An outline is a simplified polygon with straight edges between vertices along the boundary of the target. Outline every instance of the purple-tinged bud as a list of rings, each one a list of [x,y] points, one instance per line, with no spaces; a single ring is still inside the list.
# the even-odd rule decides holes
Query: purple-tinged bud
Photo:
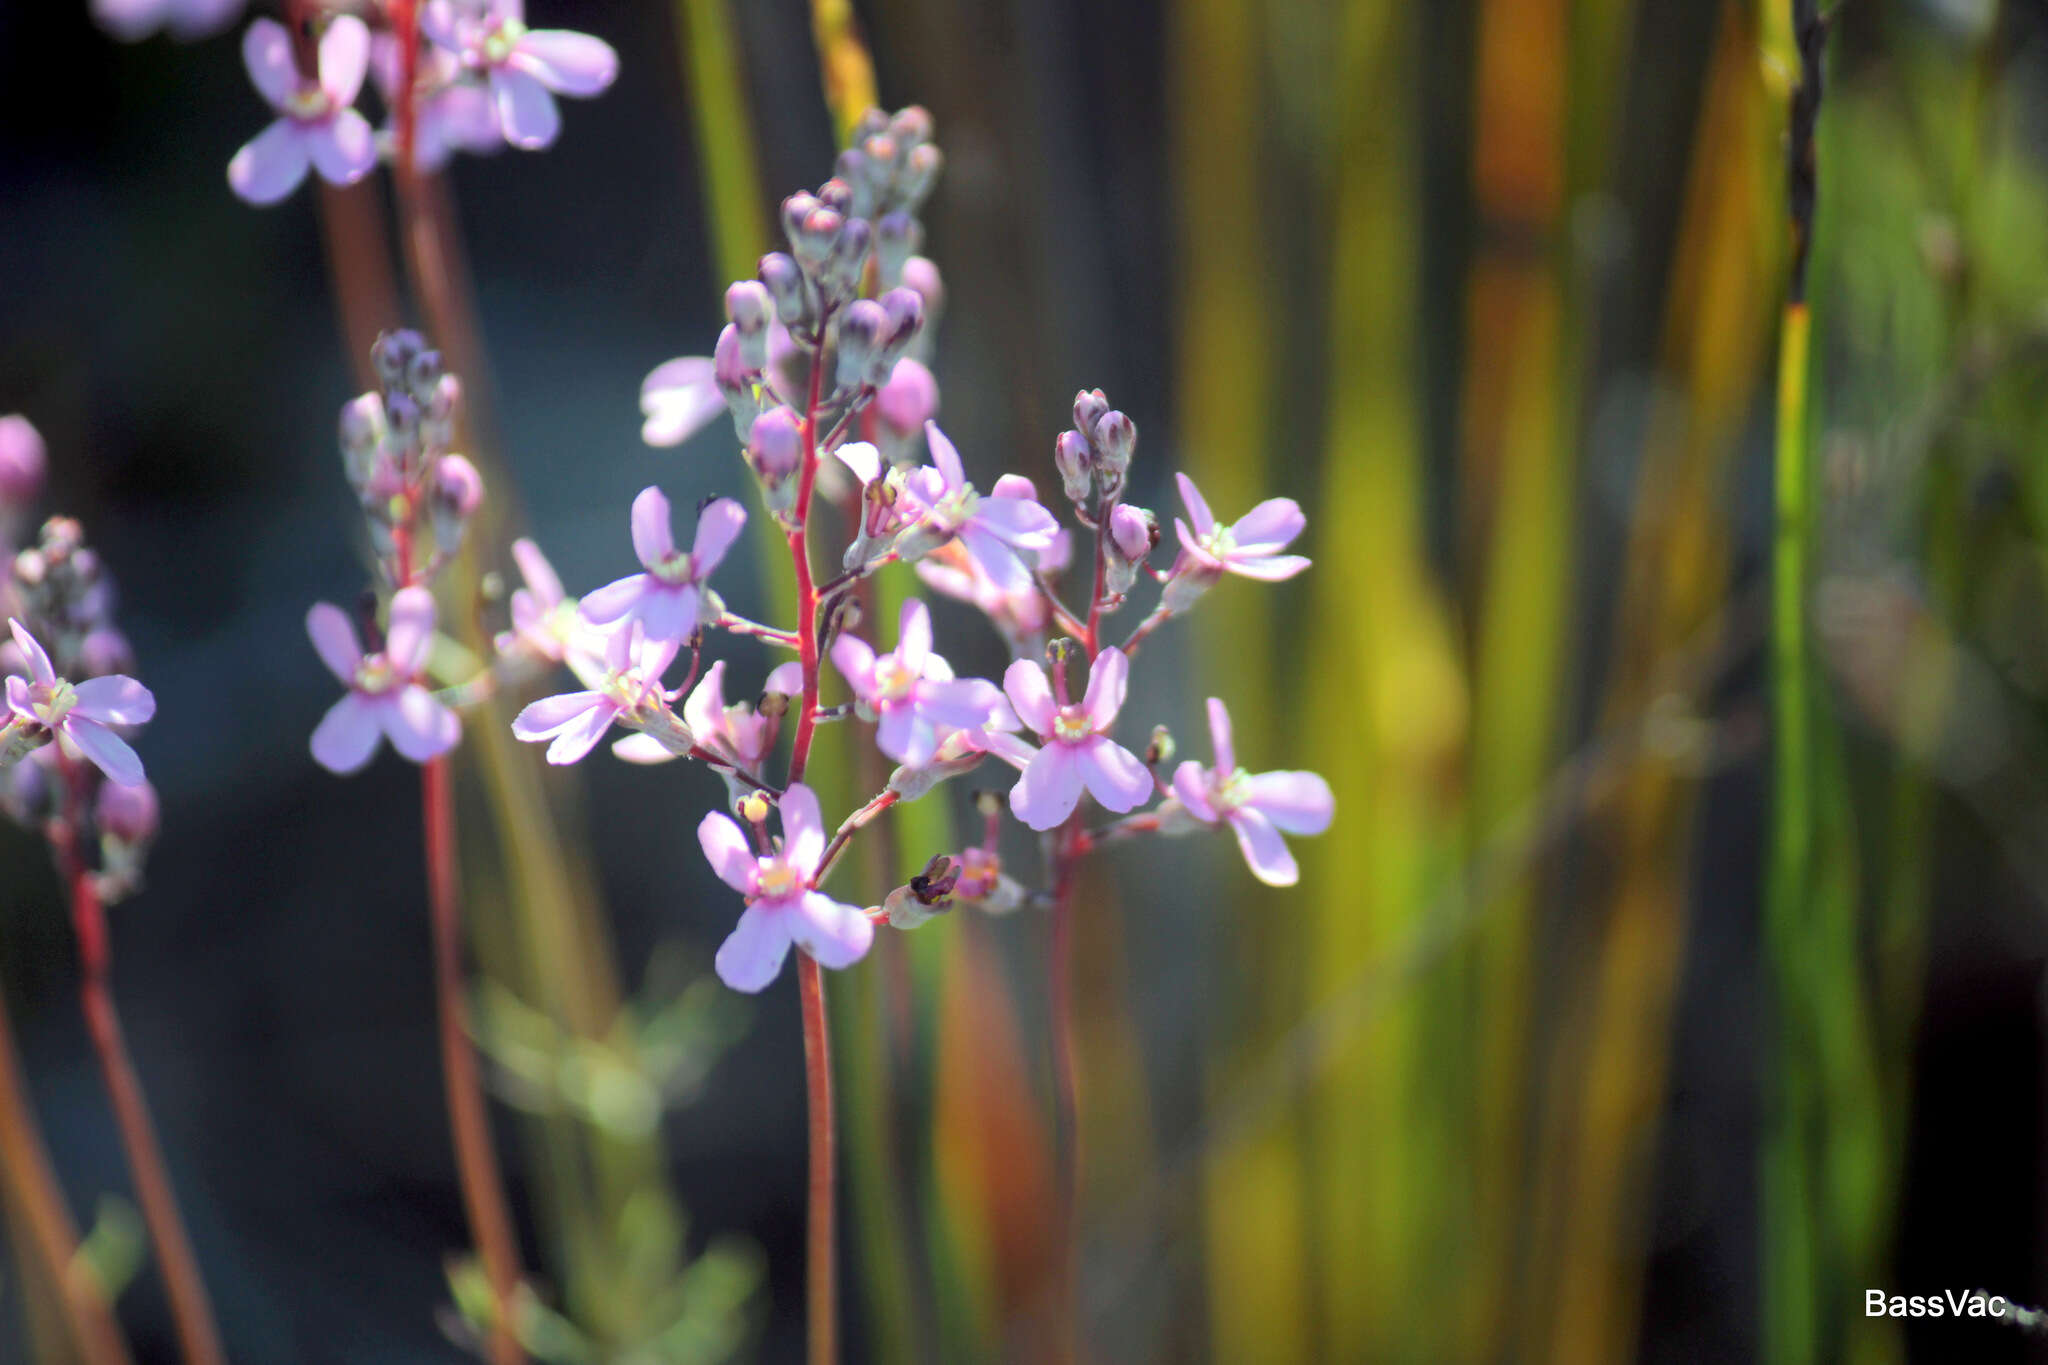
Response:
[[[373,365],[383,386],[388,390],[395,390],[405,385],[414,359],[427,349],[425,341],[421,334],[410,329],[400,329],[380,334],[372,348]]]
[[[837,343],[837,386],[843,389],[870,382],[869,374],[890,331],[890,319],[882,305],[873,300],[859,299],[848,305],[838,317],[836,329]]]
[[[817,192],[817,197],[821,203],[845,217],[852,216],[850,212],[854,197],[852,188],[848,181],[835,176],[823,183]]]
[[[452,443],[454,418],[462,397],[462,384],[454,374],[443,374],[432,387],[421,416],[421,443],[431,448],[443,449]]]
[[[859,292],[866,261],[872,244],[873,232],[871,224],[866,219],[850,219],[845,221],[831,250],[819,268],[819,286],[829,297],[835,299],[849,298]]]
[[[799,263],[813,270],[820,266],[831,253],[847,222],[844,215],[828,207],[820,206],[811,210],[797,225],[797,229],[790,239],[792,252]]]
[[[437,544],[444,553],[452,553],[459,548],[469,522],[481,505],[485,491],[480,475],[471,462],[459,454],[447,454],[436,460],[430,497],[430,511]]]
[[[775,301],[766,286],[757,280],[741,280],[729,286],[725,298],[728,318],[744,338],[765,333],[769,322],[775,313]]]
[[[910,105],[896,112],[888,121],[888,131],[899,142],[911,146],[927,142],[932,138],[934,130],[932,116],[922,105]]]
[[[865,142],[841,151],[836,158],[832,183],[842,184],[851,188],[848,204],[855,216],[867,216],[859,212],[859,205],[872,172],[868,153],[864,150]]]
[[[924,301],[928,318],[937,316],[943,308],[945,295],[942,276],[938,266],[927,257],[913,255],[902,267],[901,284],[918,292]]]
[[[860,145],[865,154],[863,165],[872,165],[878,174],[878,178],[886,182],[907,148],[884,131],[867,139]]]
[[[883,288],[892,288],[901,283],[905,266],[922,245],[923,228],[911,214],[898,210],[884,215],[876,222],[875,247],[880,280]]]
[[[1109,526],[1110,540],[1117,553],[1126,561],[1137,562],[1144,560],[1157,543],[1159,534],[1155,518],[1148,510],[1121,502],[1112,510]]]
[[[46,448],[41,436],[25,417],[18,415],[0,416],[0,511],[23,508],[40,496],[47,469]]]
[[[806,219],[821,206],[818,197],[806,191],[800,191],[785,199],[781,206],[782,223],[786,237],[794,244],[801,233]]]
[[[912,289],[899,287],[888,290],[879,301],[889,320],[889,329],[883,340],[885,347],[898,355],[913,342],[924,325],[924,304],[922,296]]]
[[[761,257],[758,268],[759,278],[774,300],[777,316],[785,327],[795,328],[806,317],[806,306],[802,273],[792,256],[777,252]]]
[[[887,382],[878,389],[874,401],[876,418],[891,435],[906,439],[922,431],[925,422],[932,419],[938,411],[938,387],[930,370],[917,360],[906,357],[898,360],[892,368]]]
[[[928,196],[943,165],[943,155],[936,144],[925,143],[911,149],[899,181],[900,194],[906,205],[914,208]]]
[[[1094,456],[1088,441],[1077,431],[1070,430],[1061,433],[1056,442],[1054,458],[1067,497],[1076,504],[1083,504],[1093,495],[1093,472]]]
[[[409,444],[418,432],[422,413],[418,402],[408,393],[401,390],[388,393],[384,402],[386,419],[391,436],[402,442]]]
[[[881,132],[889,126],[889,114],[878,108],[870,107],[861,114],[851,133],[851,140],[854,145],[859,145],[867,139]]]
[[[1120,495],[1137,439],[1135,424],[1123,412],[1112,410],[1101,418],[1094,429],[1094,442],[1099,490],[1104,498],[1109,499]]]
[[[1108,399],[1101,389],[1078,391],[1073,406],[1073,423],[1075,431],[1092,442],[1097,424],[1111,409]]]
[[[423,349],[413,354],[408,361],[405,376],[406,388],[424,405],[430,405],[444,373],[442,357],[437,350]]]
[[[362,395],[341,407],[339,422],[339,443],[349,483],[359,492],[367,486],[374,473],[379,452],[386,433],[385,409],[380,395],[373,392]]]
[[[95,804],[95,822],[102,833],[129,845],[140,845],[152,839],[159,828],[160,810],[158,798],[152,786],[146,780],[132,787],[110,781],[101,785]]]
[[[757,473],[766,481],[777,482],[797,472],[802,462],[801,422],[796,413],[788,406],[776,406],[758,416],[752,424],[747,447],[748,456]]]
[[[736,324],[728,324],[721,332],[714,346],[713,369],[714,382],[727,394],[749,387],[759,371],[748,366],[743,355],[743,343]]]
[[[96,677],[132,673],[136,665],[133,649],[124,634],[116,628],[103,625],[88,632],[80,642],[78,656],[80,670],[85,676]]]

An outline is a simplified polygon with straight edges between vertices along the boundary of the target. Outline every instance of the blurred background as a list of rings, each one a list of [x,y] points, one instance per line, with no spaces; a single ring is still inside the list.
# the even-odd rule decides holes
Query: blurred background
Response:
[[[1124,738],[1160,721],[1204,756],[1203,698],[1229,700],[1246,766],[1319,768],[1340,805],[1291,892],[1259,887],[1225,840],[1126,849],[1088,880],[1080,931],[1086,1326],[1094,1360],[2020,1360],[2028,1343],[2009,1327],[1865,1318],[1865,1290],[2046,1298],[2041,995],[2048,866],[2048,432],[2048,9],[2030,0],[1857,0],[1838,9],[1819,133],[1805,632],[1813,659],[1809,888],[1766,907],[1773,827],[1768,642],[1773,386],[1787,258],[1784,111],[1798,65],[1778,0],[1214,0],[1021,3],[531,0],[530,21],[602,35],[623,57],[609,94],[569,105],[554,149],[460,161],[439,191],[459,231],[480,337],[468,361],[478,455],[504,518],[476,567],[507,570],[506,538],[534,534],[575,592],[626,571],[630,496],[658,480],[678,503],[746,487],[721,423],[677,452],[639,442],[638,383],[662,359],[710,350],[722,287],[767,250],[775,200],[826,176],[864,37],[882,102],[928,106],[948,165],[926,219],[949,292],[936,354],[945,423],[978,481],[1017,468],[1046,487],[1073,391],[1101,385],[1141,428],[1132,498],[1168,516],[1184,468],[1226,518],[1273,494],[1303,502],[1314,570],[1283,588],[1229,581],[1139,669]],[[0,0],[0,410],[26,413],[50,442],[50,509],[79,515],[122,586],[122,618],[162,709],[140,745],[165,807],[147,890],[115,912],[115,987],[234,1359],[251,1363],[452,1361],[447,1265],[468,1246],[440,1100],[414,774],[393,758],[337,781],[305,749],[333,691],[302,631],[308,604],[354,596],[366,562],[332,436],[368,338],[343,328],[330,261],[391,232],[383,183],[253,211],[227,192],[225,162],[266,120],[231,37],[115,44],[76,1]],[[593,762],[559,773],[481,720],[458,755],[479,1017],[528,1264],[559,1313],[560,1360],[796,1359],[802,1345],[803,1095],[794,985],[742,1000],[707,976],[735,910],[687,834],[721,790],[710,773]],[[1044,917],[955,913],[831,979],[842,1087],[848,1356],[874,1361],[1043,1359],[1053,1247]],[[0,830],[0,980],[62,1183],[104,1257],[136,1263],[127,1180],[76,1005],[72,939],[40,840]],[[967,831],[967,789],[917,805],[841,887],[861,899]],[[160,1288],[145,1260],[119,1300],[140,1361],[175,1358]],[[32,1296],[0,1270],[0,1360],[56,1359]],[[962,671],[998,671],[1000,642],[943,606],[938,631]],[[781,622],[764,559],[722,582],[737,611]],[[387,280],[350,278],[359,315],[420,321]],[[872,790],[844,746],[821,769],[831,811]]]

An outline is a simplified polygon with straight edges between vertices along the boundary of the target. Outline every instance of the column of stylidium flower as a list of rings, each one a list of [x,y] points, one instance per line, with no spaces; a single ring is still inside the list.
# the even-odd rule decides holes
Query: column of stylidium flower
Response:
[[[427,0],[418,7],[410,92],[404,88],[408,66],[390,3],[369,3],[343,13],[328,5],[306,5],[304,21],[318,28],[310,53],[302,52],[285,24],[260,16],[243,33],[243,58],[250,80],[277,117],[229,161],[228,182],[236,194],[254,205],[272,205],[291,195],[311,171],[337,187],[355,184],[383,159],[397,160],[396,111],[409,93],[413,119],[413,166],[437,172],[458,152],[485,154],[507,145],[535,151],[553,144],[561,129],[556,97],[593,98],[617,78],[617,54],[595,36],[564,30],[527,28],[522,0]],[[163,23],[194,35],[228,19],[240,0],[96,0],[102,23],[119,36],[138,36]],[[367,75],[371,75],[390,116],[381,134],[355,106]]]

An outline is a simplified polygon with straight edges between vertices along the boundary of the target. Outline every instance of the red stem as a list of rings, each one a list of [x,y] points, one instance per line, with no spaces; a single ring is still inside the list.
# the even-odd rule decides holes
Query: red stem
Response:
[[[496,1304],[490,1332],[490,1357],[495,1365],[517,1365],[525,1359],[513,1326],[515,1301],[521,1273],[518,1247],[490,1129],[489,1114],[473,1049],[469,1041],[460,931],[460,896],[451,780],[446,758],[434,758],[422,766],[422,795],[440,1045],[449,1118],[460,1186],[468,1221]]]
[[[81,1003],[143,1216],[162,1276],[183,1358],[188,1365],[220,1365],[224,1358],[208,1295],[182,1220],[137,1074],[127,1050],[109,984],[110,955],[104,912],[93,877],[79,850],[78,832],[83,826],[83,771],[67,760],[62,763],[66,795],[66,815],[51,824],[51,842],[71,898],[72,918],[81,967]]]

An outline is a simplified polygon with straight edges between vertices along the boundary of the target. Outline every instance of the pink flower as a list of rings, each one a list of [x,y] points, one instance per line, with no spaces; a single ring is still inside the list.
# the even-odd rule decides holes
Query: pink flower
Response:
[[[527,705],[511,723],[515,737],[526,742],[551,741],[545,757],[550,764],[567,766],[584,758],[617,720],[630,719],[653,699],[663,700],[660,678],[677,653],[676,642],[650,639],[631,627],[615,631],[607,642],[605,675],[597,687],[544,698]]]
[[[6,678],[6,695],[12,723],[43,727],[97,766],[111,782],[130,788],[145,782],[143,766],[131,747],[108,726],[142,724],[153,717],[157,704],[149,690],[130,677],[113,675],[89,678],[74,684],[58,676],[46,651],[20,621],[9,618],[9,628],[28,670],[27,676],[11,675]]]
[[[748,904],[737,925],[715,955],[716,972],[729,987],[750,993],[762,990],[776,978],[792,942],[827,968],[842,969],[864,957],[873,939],[873,925],[861,909],[835,901],[814,888],[817,869],[827,843],[817,798],[807,786],[792,783],[779,800],[783,837],[775,853],[758,857],[741,827],[722,812],[709,812],[698,827],[699,842],[718,877],[747,897]]]
[[[460,60],[442,48],[423,45],[419,55],[415,100],[414,163],[418,170],[431,173],[443,169],[457,151],[486,156],[506,145],[489,88],[467,77]],[[402,79],[402,54],[394,36],[380,33],[373,38],[372,74],[388,108],[394,108]],[[396,135],[395,117],[382,136],[395,158]]]
[[[46,449],[43,439],[28,419],[17,414],[0,416],[0,512],[20,509],[33,502],[41,493],[46,473]]]
[[[1309,558],[1278,553],[1305,529],[1305,516],[1292,498],[1265,499],[1234,524],[1218,524],[1193,481],[1181,473],[1176,478],[1192,524],[1176,518],[1175,528],[1187,559],[1198,570],[1212,574],[1226,572],[1264,581],[1281,581],[1309,568]]]
[[[528,150],[548,147],[559,133],[560,115],[553,96],[592,97],[604,92],[617,76],[618,58],[611,46],[594,36],[565,30],[531,30],[524,24],[522,0],[490,0],[484,4],[431,0],[422,11],[421,30],[437,44],[456,55],[465,67],[483,74],[488,83],[505,141]]]
[[[851,635],[840,635],[831,651],[834,664],[845,677],[865,715],[872,715],[878,722],[876,741],[883,754],[914,767],[928,762],[937,750],[939,725],[980,732],[987,725],[1011,719],[1001,691],[984,679],[956,680],[946,660],[931,652],[932,634],[928,608],[914,597],[903,604],[899,624],[899,642],[895,651],[878,656],[867,643]]]
[[[780,726],[778,718],[762,714],[746,702],[727,704],[721,691],[725,664],[722,660],[713,663],[684,703],[683,718],[699,746],[727,761],[741,771],[756,774],[773,745]],[[801,666],[793,661],[777,667],[767,678],[763,691],[799,699],[802,689]]]
[[[1310,771],[1287,771],[1247,774],[1236,766],[1230,718],[1221,699],[1207,701],[1215,767],[1206,769],[1192,760],[1179,764],[1172,782],[1173,792],[1188,813],[1206,824],[1229,823],[1251,870],[1264,883],[1275,886],[1293,885],[1298,879],[1298,867],[1280,832],[1308,835],[1324,833],[1334,817],[1334,797],[1325,779]]]
[[[710,357],[690,356],[667,361],[648,374],[641,389],[641,406],[644,414],[643,439],[649,446],[668,447],[683,443],[728,410],[726,401],[715,379],[714,362]]]
[[[1038,502],[1028,480],[1012,475],[999,480],[989,496],[983,498],[967,480],[956,447],[933,422],[926,422],[925,431],[935,465],[912,470],[904,485],[904,498],[920,521],[904,538],[927,537],[926,550],[956,537],[999,587],[1020,592],[1031,585],[1031,570],[1018,551],[1036,552],[1050,548],[1060,529],[1054,516]]]
[[[1103,648],[1092,665],[1085,699],[1078,706],[1052,694],[1043,667],[1029,660],[1015,660],[1005,674],[1004,688],[1022,723],[1046,741],[1010,792],[1011,810],[1030,828],[1043,831],[1058,826],[1073,812],[1085,787],[1107,810],[1122,814],[1142,804],[1155,791],[1151,773],[1137,757],[1105,736],[1125,701],[1129,662],[1119,649]]]
[[[234,192],[251,204],[266,205],[280,201],[300,185],[310,166],[330,183],[345,186],[362,179],[376,164],[376,142],[368,121],[351,107],[362,85],[370,55],[370,33],[362,21],[350,14],[330,19],[319,43],[319,81],[307,81],[296,66],[289,31],[275,20],[260,17],[251,24],[242,41],[244,62],[254,86],[280,116],[235,155],[227,170]]]
[[[161,29],[168,29],[173,37],[182,41],[205,37],[227,26],[243,10],[246,0],[92,0],[91,10],[94,21],[104,30],[120,41],[138,41]]]
[[[319,602],[308,612],[307,629],[315,649],[330,670],[350,691],[332,706],[311,737],[311,750],[317,762],[338,775],[352,774],[370,762],[384,736],[408,760],[421,764],[448,751],[460,740],[459,718],[419,681],[430,649],[436,616],[433,598],[425,587],[408,587],[395,593],[390,604],[385,650],[365,656],[354,626],[342,608]]]
[[[603,638],[578,615],[575,602],[566,597],[561,581],[537,544],[523,537],[512,544],[511,552],[525,584],[510,595],[511,631],[501,634],[494,643],[502,655],[523,648],[539,659],[559,663],[572,653],[595,660],[603,654]]]
[[[1044,594],[1032,583],[1020,589],[1007,589],[997,584],[976,559],[956,544],[942,547],[916,563],[915,572],[932,590],[971,604],[984,613],[1019,655],[1037,653],[1037,641],[1051,624],[1051,611]],[[1067,568],[1071,553],[1072,534],[1063,529],[1057,533],[1049,547],[1035,552],[1036,569],[1054,575]]]
[[[630,519],[632,540],[645,572],[622,578],[585,596],[579,609],[585,620],[599,627],[623,620],[641,621],[650,639],[682,642],[704,622],[701,585],[724,557],[747,520],[744,508],[731,498],[715,498],[700,511],[692,549],[686,554],[677,549],[672,532],[670,503],[657,487],[649,486],[635,498]]]

